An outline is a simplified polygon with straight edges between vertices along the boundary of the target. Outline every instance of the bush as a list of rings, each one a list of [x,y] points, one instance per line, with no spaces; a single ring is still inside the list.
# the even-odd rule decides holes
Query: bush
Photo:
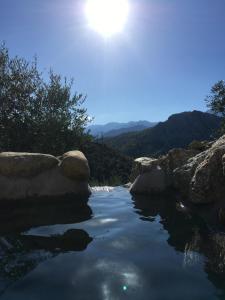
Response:
[[[62,79],[60,75],[56,74],[50,69],[48,81],[44,81],[42,75],[37,68],[37,60],[30,62],[18,57],[10,58],[8,50],[4,44],[0,46],[0,151],[24,151],[50,153],[56,155],[58,155],[75,148],[79,148],[84,141],[90,138],[85,132],[85,127],[88,121],[88,116],[86,110],[82,106],[86,97],[80,94],[72,94],[73,80],[68,81],[66,78]]]

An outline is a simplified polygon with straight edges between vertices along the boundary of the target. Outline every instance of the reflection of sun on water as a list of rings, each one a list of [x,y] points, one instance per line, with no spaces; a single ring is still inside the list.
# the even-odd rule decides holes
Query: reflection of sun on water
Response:
[[[86,7],[86,14],[88,21],[90,27],[105,37],[108,37],[123,30],[127,19],[129,8],[128,0],[87,0]]]

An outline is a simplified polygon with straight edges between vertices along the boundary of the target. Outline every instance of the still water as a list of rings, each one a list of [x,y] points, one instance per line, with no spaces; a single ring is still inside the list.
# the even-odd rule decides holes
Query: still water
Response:
[[[145,197],[132,198],[128,191],[124,187],[106,190],[95,190],[87,203],[76,205],[70,200],[63,203],[26,206],[21,205],[16,209],[9,206],[1,208],[0,218],[0,299],[9,300],[50,300],[87,300],[93,299],[112,300],[128,299],[149,300],[178,300],[225,299],[225,237],[223,233],[211,228],[200,217],[192,215],[188,211],[179,209],[173,196],[159,198]]]

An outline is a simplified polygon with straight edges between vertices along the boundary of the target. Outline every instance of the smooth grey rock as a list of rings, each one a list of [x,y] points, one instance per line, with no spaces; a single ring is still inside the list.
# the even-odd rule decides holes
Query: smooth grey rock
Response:
[[[165,191],[168,187],[166,179],[166,175],[162,168],[158,166],[149,172],[141,174],[137,177],[130,189],[131,194],[148,194],[161,193]]]
[[[68,154],[64,154],[62,163],[59,166],[59,160],[53,156],[44,154],[26,153],[18,153],[6,152],[0,154],[0,200],[2,201],[6,200],[29,199],[33,198],[56,197],[69,194],[81,196],[86,196],[90,195],[91,191],[88,184],[89,168],[88,163],[84,155],[81,152],[75,151]]]
[[[46,154],[34,153],[29,153],[9,152],[0,152],[0,175],[12,177],[17,177],[15,176],[24,177],[29,177],[34,176],[42,172],[52,168],[58,164],[59,160],[55,157],[51,155]]]
[[[78,151],[70,151],[62,155],[62,161],[60,165],[60,169],[65,176],[72,179],[79,180],[88,180],[90,176],[90,171],[87,159],[86,158],[82,152]]]

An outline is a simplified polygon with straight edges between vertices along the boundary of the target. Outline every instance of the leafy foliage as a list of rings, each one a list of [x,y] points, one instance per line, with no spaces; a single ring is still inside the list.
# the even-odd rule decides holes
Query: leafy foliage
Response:
[[[85,154],[89,162],[91,173],[91,185],[120,185],[128,182],[132,167],[132,159],[128,157],[123,155],[119,152],[101,143],[93,142],[87,142],[81,147],[81,151]]]
[[[222,121],[220,133],[222,134],[225,133],[225,82],[222,80],[221,80],[216,83],[216,84],[212,86],[211,90],[211,94],[206,98],[207,105],[213,113],[217,114],[223,117],[223,121]]]
[[[20,57],[10,58],[8,50],[3,43],[0,48],[0,151],[16,151],[49,153],[55,155],[60,155],[67,151],[77,149],[82,150],[88,159],[91,171],[91,181],[97,184],[104,184],[117,185],[128,181],[131,169],[131,160],[118,152],[100,143],[93,142],[92,137],[86,133],[85,128],[88,122],[88,117],[86,109],[82,107],[86,97],[80,94],[72,94],[73,82],[63,78],[50,70],[47,82],[43,79],[42,74],[38,71],[36,58],[30,63]]]
[[[20,57],[10,58],[8,50],[3,43],[0,47],[0,134],[1,138],[0,143],[0,151],[24,151],[49,153],[57,155],[71,149],[78,148],[89,136],[84,132],[88,119],[87,111],[82,106],[86,97],[80,94],[72,94],[73,81],[68,82],[66,78],[63,80],[60,75],[56,74],[50,69],[48,81],[46,83],[37,68],[37,63],[36,59],[30,63]]]

